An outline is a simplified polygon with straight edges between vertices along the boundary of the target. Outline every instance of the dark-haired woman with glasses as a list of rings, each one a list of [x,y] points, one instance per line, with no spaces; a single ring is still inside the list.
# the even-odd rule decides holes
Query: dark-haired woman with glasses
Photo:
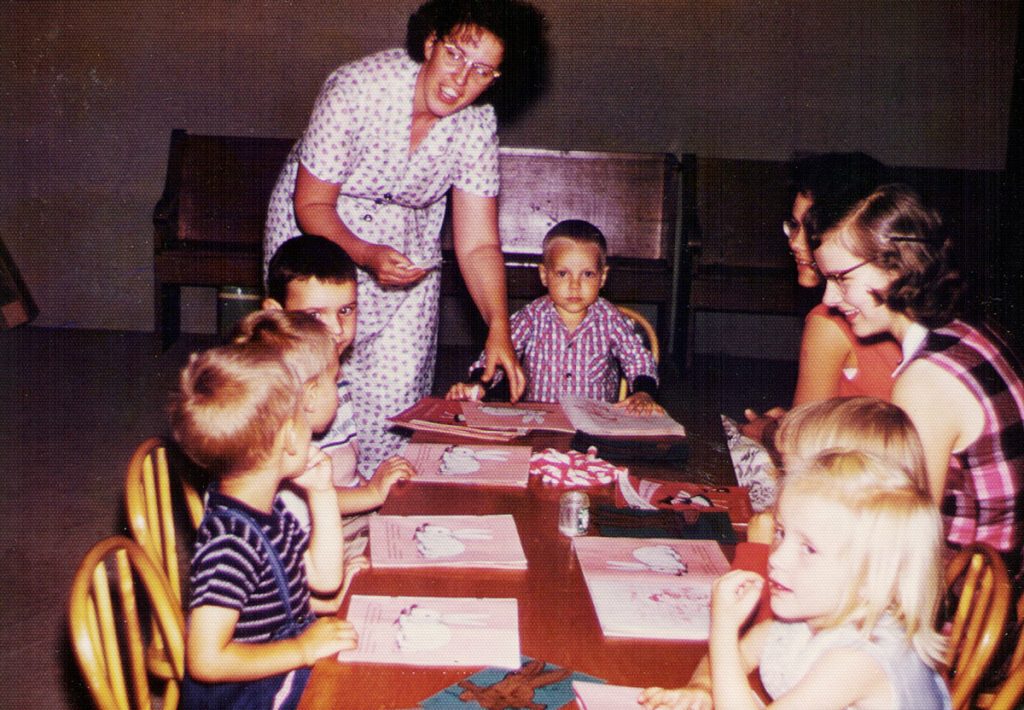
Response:
[[[405,48],[387,50],[344,65],[328,77],[316,102],[307,129],[287,159],[270,201],[264,241],[264,266],[281,243],[302,233],[322,235],[338,243],[359,266],[357,335],[345,371],[351,387],[360,444],[359,472],[368,478],[381,460],[395,452],[402,440],[388,432],[387,418],[407,407],[431,390],[436,350],[441,251],[439,236],[449,189],[456,256],[471,295],[488,328],[486,379],[499,367],[507,373],[515,398],[523,390],[524,378],[510,342],[505,277],[497,223],[498,165],[497,114],[509,115],[538,95],[544,75],[543,18],[535,8],[519,0],[430,0],[409,19]]]
[[[855,334],[862,338],[887,333],[901,343],[904,358],[895,375],[892,402],[906,411],[919,433],[925,453],[930,493],[941,507],[947,527],[947,540],[956,547],[982,540],[1002,552],[1012,576],[1019,572],[1024,531],[1024,384],[1019,362],[1001,340],[988,329],[975,327],[958,319],[962,289],[960,278],[950,265],[951,241],[945,236],[940,215],[925,207],[910,187],[887,184],[845,212],[815,205],[811,221],[821,243],[813,255],[827,285],[822,302],[843,314]]]
[[[857,337],[841,314],[819,303],[805,317],[800,349],[798,379],[791,406],[837,397],[869,396],[888,399],[891,392],[893,370],[898,366],[901,356],[898,344],[886,335],[862,339]],[[795,262],[798,285],[807,289],[820,287],[822,279],[815,262],[804,222],[809,210],[816,201],[841,202],[850,206],[884,182],[885,166],[864,153],[826,153],[804,155],[793,162],[792,185],[794,196],[790,217],[783,221],[782,229]],[[768,443],[778,419],[786,412],[782,407],[775,407],[761,416],[748,409],[745,413],[748,420],[741,429],[746,436]]]

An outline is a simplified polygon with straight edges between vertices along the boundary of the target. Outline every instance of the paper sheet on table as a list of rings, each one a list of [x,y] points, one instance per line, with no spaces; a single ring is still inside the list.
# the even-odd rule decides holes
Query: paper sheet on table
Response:
[[[506,446],[498,444],[452,444],[408,443],[398,454],[409,460],[417,472],[413,482],[437,482],[473,485],[526,487],[529,477],[532,448],[528,446]]]
[[[527,562],[513,517],[510,513],[497,515],[475,516],[468,515],[374,516],[370,521],[370,545],[372,566],[376,568],[408,568],[441,567],[515,569],[527,569]]]
[[[626,710],[643,707],[636,701],[643,689],[638,687],[621,686],[608,684],[573,681],[572,685],[578,704],[582,710]]]
[[[718,544],[710,541],[697,540],[583,537],[574,539],[573,545],[603,633],[607,636],[687,640],[706,640],[709,632],[711,586],[715,578],[728,571],[729,565]]]
[[[352,595],[346,617],[354,626],[359,638],[358,649],[339,652],[339,662],[380,663],[432,667],[456,667],[493,666],[510,669],[519,667],[520,649],[517,600],[498,598],[395,597]]]

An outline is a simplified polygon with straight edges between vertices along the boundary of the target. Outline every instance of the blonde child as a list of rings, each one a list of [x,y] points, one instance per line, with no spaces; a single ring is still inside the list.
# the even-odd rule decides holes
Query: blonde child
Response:
[[[606,239],[596,227],[582,220],[568,220],[556,224],[543,239],[543,261],[538,267],[540,279],[549,292],[511,316],[512,341],[527,378],[524,400],[556,403],[560,396],[568,394],[615,402],[618,396],[620,371],[628,381],[630,394],[620,405],[633,413],[648,414],[664,411],[655,401],[658,379],[656,363],[629,322],[616,307],[599,296],[608,274]],[[484,392],[480,379],[484,371],[484,355],[470,369],[470,382],[455,383],[446,395],[448,399],[480,399]],[[497,374],[491,384],[500,379]]]
[[[920,439],[911,419],[902,409],[887,401],[872,397],[849,397],[810,402],[795,407],[784,416],[775,434],[775,447],[782,461],[784,471],[801,468],[818,456],[822,451],[833,449],[862,451],[881,457],[902,469],[906,476],[923,490],[927,490],[926,460]]]
[[[940,591],[941,518],[926,491],[909,480],[901,468],[868,453],[827,451],[806,465],[787,472],[776,508],[776,531],[767,578],[775,619],[758,623],[742,636],[739,631],[757,603],[767,579],[754,573],[737,569],[718,579],[713,587],[709,651],[686,687],[673,690],[653,688],[644,691],[639,700],[646,708],[755,708],[761,706],[746,677],[756,668],[774,708],[891,708],[921,710],[950,707],[949,695],[934,667],[941,655],[942,639],[932,628]]]
[[[251,314],[238,324],[234,342],[262,344],[275,350],[288,366],[294,370],[303,382],[303,406],[314,435],[324,434],[336,420],[339,403],[337,384],[340,372],[336,338],[332,338],[323,321],[308,313],[271,309]],[[402,457],[393,457],[384,461],[372,479],[361,486],[349,486],[355,454],[351,442],[340,446],[332,446],[323,452],[331,457],[333,482],[337,490],[338,507],[342,514],[358,513],[381,506],[394,483],[412,476],[411,465]],[[284,495],[292,512],[305,522],[303,507],[290,495]]]
[[[182,708],[260,708],[295,707],[313,661],[356,646],[353,626],[339,618],[314,619],[309,590],[331,595],[341,586],[343,578],[341,524],[328,459],[312,445],[302,379],[271,347],[252,344],[231,344],[194,356],[183,370],[170,409],[172,432],[183,451],[215,479],[197,535],[190,568],[190,593],[186,648],[187,676],[182,689]],[[312,522],[308,533],[285,508],[277,493],[286,480],[305,494]]]

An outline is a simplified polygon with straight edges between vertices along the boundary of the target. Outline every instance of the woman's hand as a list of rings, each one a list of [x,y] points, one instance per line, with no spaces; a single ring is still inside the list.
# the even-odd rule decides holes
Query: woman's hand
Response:
[[[711,616],[712,633],[729,633],[735,636],[740,628],[760,601],[764,578],[757,574],[746,570],[733,570],[717,579],[712,587]]]
[[[446,394],[445,399],[459,401],[478,401],[482,400],[484,393],[484,388],[480,383],[458,382],[451,386]]]
[[[525,375],[516,356],[513,345],[506,330],[497,328],[492,325],[485,346],[485,367],[481,380],[485,383],[491,382],[498,366],[504,370],[509,383],[511,403],[518,401],[524,392],[526,381]]]
[[[424,278],[429,271],[417,267],[403,254],[392,248],[387,246],[365,243],[359,250],[359,256],[357,260],[360,266],[372,274],[374,278],[381,286],[402,287],[407,287],[416,283]]]

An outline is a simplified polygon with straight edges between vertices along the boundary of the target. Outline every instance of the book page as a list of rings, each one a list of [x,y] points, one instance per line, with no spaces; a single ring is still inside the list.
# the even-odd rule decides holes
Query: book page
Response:
[[[685,428],[666,414],[654,414],[646,416],[632,414],[621,408],[616,408],[612,403],[573,396],[566,396],[561,398],[559,403],[575,429],[597,436],[620,437],[641,437],[646,436],[657,437],[686,436]]]
[[[537,430],[573,433],[577,430],[558,404],[531,402],[522,402],[514,404],[491,402],[474,402],[466,401],[461,403],[466,425],[474,428],[524,432]]]

